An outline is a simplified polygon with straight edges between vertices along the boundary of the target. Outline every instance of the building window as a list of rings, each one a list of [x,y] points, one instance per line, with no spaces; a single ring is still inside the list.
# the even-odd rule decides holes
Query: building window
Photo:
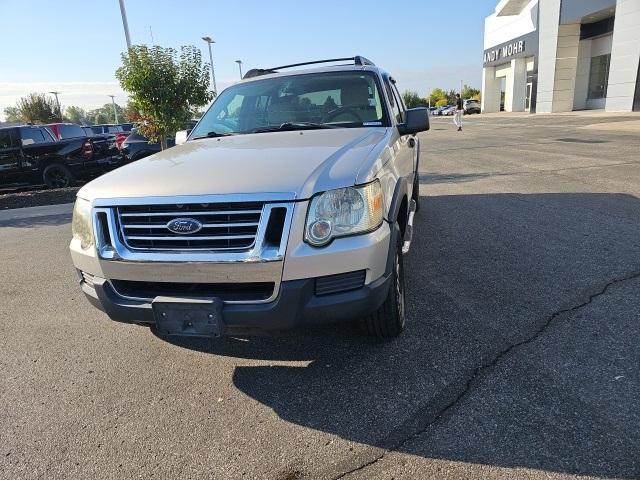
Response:
[[[606,98],[610,63],[610,54],[598,56],[591,58],[591,62],[589,78],[588,99],[599,99]]]

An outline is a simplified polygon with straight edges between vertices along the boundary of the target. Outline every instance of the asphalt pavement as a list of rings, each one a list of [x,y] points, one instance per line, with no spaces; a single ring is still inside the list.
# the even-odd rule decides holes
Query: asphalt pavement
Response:
[[[406,259],[408,323],[404,335],[384,345],[362,337],[356,327],[341,325],[261,337],[168,343],[143,327],[113,323],[87,303],[79,289],[67,250],[70,231],[68,211],[0,219],[0,478],[95,478],[418,479],[640,478],[640,130],[633,130],[639,116],[570,115],[548,116],[466,116],[463,132],[455,131],[450,119],[434,118],[431,131],[421,135],[421,210],[416,216],[414,243]]]

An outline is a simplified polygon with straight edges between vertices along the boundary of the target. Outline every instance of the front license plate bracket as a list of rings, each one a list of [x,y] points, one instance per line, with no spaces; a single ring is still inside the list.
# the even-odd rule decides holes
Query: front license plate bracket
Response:
[[[160,335],[172,335],[206,337],[220,337],[223,327],[223,302],[219,299],[189,299],[165,297],[158,297],[151,303],[156,323],[156,329]]]

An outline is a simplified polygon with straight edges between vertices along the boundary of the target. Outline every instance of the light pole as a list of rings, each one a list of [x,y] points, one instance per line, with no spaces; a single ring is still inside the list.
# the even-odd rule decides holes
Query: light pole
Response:
[[[208,37],[202,37],[202,38],[208,45],[210,60],[211,73],[213,88],[214,97],[217,96],[217,89],[214,71],[212,55],[212,49],[211,44],[216,42],[214,40],[207,36]]]
[[[112,95],[107,95],[112,98],[112,103],[115,120],[116,125],[118,122],[119,124],[118,119],[117,112],[115,103],[114,98],[116,96]]]
[[[241,79],[243,78],[242,67],[242,60],[237,60],[234,62],[238,63],[239,68],[240,78]]]
[[[58,115],[61,122],[62,120],[62,114],[58,97],[59,91],[52,91],[48,93],[55,95],[53,96],[55,96],[58,112]]]
[[[126,37],[127,49],[131,48],[131,43],[129,30],[126,13],[124,2],[124,0],[119,0],[120,9],[125,36]]]

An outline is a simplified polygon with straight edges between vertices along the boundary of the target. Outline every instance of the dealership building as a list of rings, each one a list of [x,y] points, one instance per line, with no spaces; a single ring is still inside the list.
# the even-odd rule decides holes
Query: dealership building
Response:
[[[551,113],[578,110],[601,109],[612,112],[640,111],[640,0],[501,0],[497,5],[494,13],[485,19],[482,94],[482,110],[489,113],[498,111]]]

